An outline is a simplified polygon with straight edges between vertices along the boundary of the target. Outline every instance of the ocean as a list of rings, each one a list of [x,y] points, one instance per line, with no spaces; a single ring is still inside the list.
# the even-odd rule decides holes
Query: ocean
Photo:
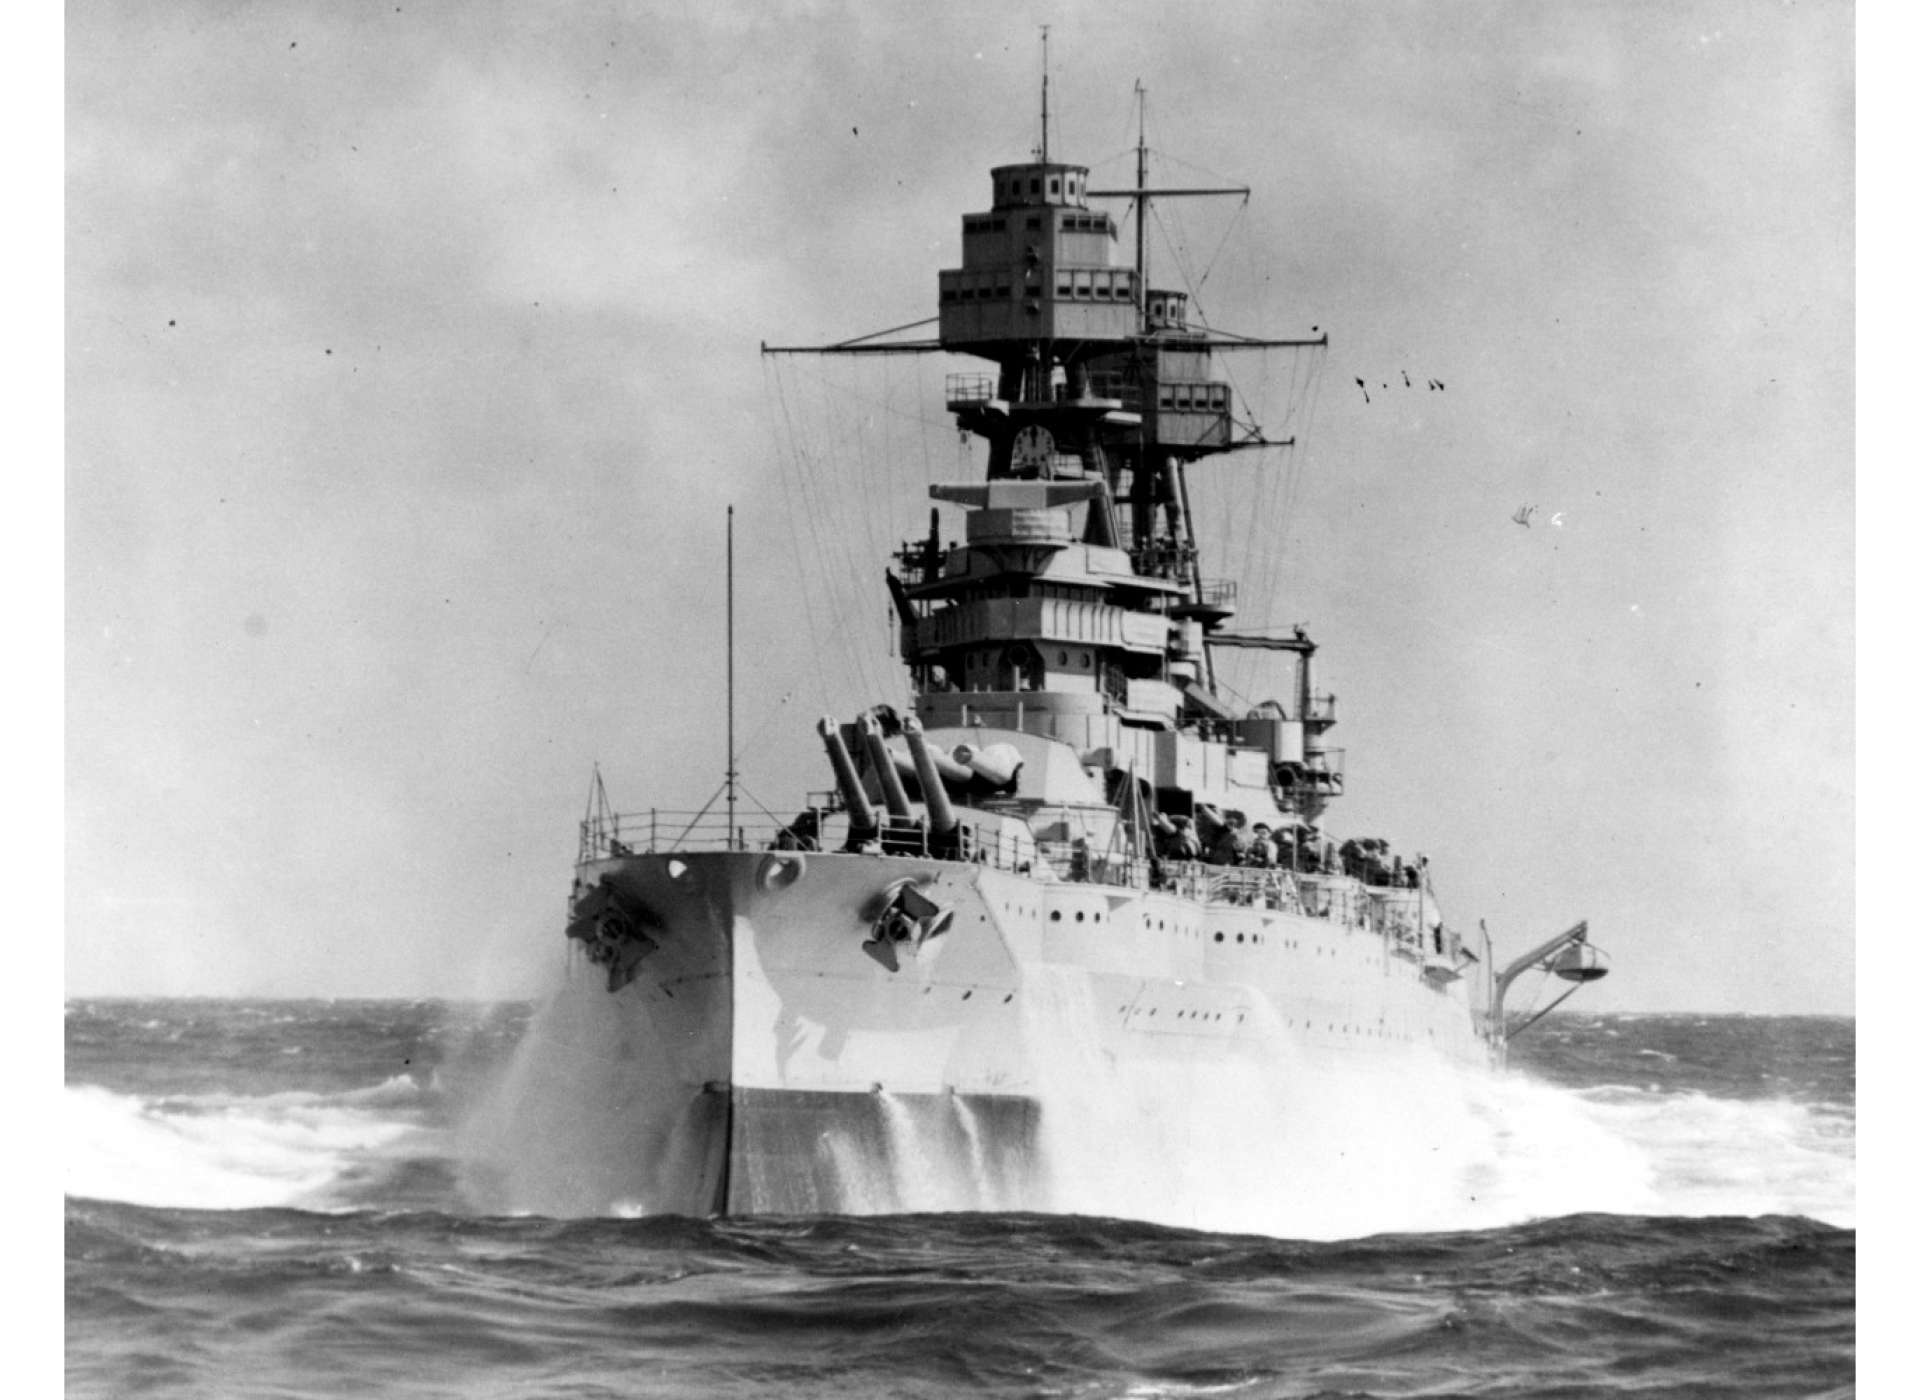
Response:
[[[566,1219],[488,1197],[476,1159],[515,1141],[499,1089],[537,1048],[552,1007],[422,1001],[79,1000],[65,1015],[66,1394],[78,1396],[411,1397],[819,1396],[1302,1397],[1844,1396],[1854,1391],[1854,1021],[1844,1018],[1555,1014],[1515,1040],[1509,1072],[1471,1088],[1472,1150],[1418,1197],[1308,1209],[1281,1179],[1208,1229],[1142,1218],[932,1212],[715,1221],[646,1215],[643,1201]]]

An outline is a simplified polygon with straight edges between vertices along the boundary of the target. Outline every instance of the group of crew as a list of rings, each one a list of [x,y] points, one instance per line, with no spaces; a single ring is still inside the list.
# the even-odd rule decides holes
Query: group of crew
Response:
[[[1373,887],[1420,889],[1428,860],[1423,855],[1408,863],[1392,853],[1385,839],[1351,837],[1337,847],[1314,826],[1296,822],[1277,829],[1262,821],[1249,826],[1240,812],[1223,813],[1200,803],[1192,816],[1156,814],[1152,820],[1156,862],[1202,862],[1213,865],[1287,870],[1304,874],[1339,873]],[[820,812],[810,808],[777,834],[775,846],[780,849],[808,851],[820,849]],[[901,842],[898,851],[878,833],[866,833],[864,842],[851,838],[847,850],[899,853],[922,849],[923,834],[917,830],[891,834]],[[1086,879],[1089,855],[1084,840],[1077,843],[1071,878]],[[984,853],[969,851],[971,832],[959,831],[959,858],[984,858]]]
[[[1213,865],[1284,869],[1305,874],[1341,873],[1374,887],[1420,888],[1427,858],[1405,863],[1390,852],[1387,841],[1377,838],[1348,839],[1336,849],[1317,827],[1296,822],[1276,829],[1263,821],[1249,825],[1239,812],[1222,813],[1201,803],[1193,815],[1155,816],[1153,823],[1157,856],[1162,860],[1203,862]]]

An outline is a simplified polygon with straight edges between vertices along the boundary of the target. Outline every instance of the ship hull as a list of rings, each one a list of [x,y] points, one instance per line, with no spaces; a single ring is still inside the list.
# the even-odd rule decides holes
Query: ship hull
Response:
[[[1470,979],[1438,979],[1376,930],[1254,904],[1210,902],[1194,893],[1045,880],[977,864],[910,857],[786,852],[618,856],[582,864],[579,889],[602,888],[635,918],[644,951],[610,978],[601,966],[576,958],[568,996],[588,1002],[611,1050],[592,1051],[603,1129],[622,1145],[611,1193],[646,1210],[701,1214],[868,1213],[919,1210],[1101,1211],[1104,1161],[1095,1139],[1141,1146],[1169,1134],[1192,1146],[1234,1135],[1237,1115],[1285,1117],[1296,1138],[1326,1133],[1296,1090],[1371,1082],[1419,1066],[1486,1066],[1495,1050],[1476,1030]],[[897,916],[905,886],[920,920]]]

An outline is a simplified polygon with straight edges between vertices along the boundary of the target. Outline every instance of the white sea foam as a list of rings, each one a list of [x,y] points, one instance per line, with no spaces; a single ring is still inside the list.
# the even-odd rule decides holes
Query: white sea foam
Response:
[[[1798,1214],[1849,1227],[1855,1219],[1854,1119],[1849,1107],[1613,1085],[1573,1091],[1516,1073],[1467,1074],[1411,1057],[1389,1068],[1341,1061],[1294,1044],[1276,1069],[1205,1055],[1121,1078],[1101,1054],[1091,1012],[1069,988],[1047,998],[1035,987],[1032,1012],[1048,1019],[1050,1046],[1084,1046],[1084,1054],[1057,1054],[1047,1065],[1038,1190],[968,1102],[875,1096],[873,1121],[821,1140],[847,1211],[1040,1208],[1304,1238],[1340,1238],[1379,1232],[1486,1228],[1581,1212],[1680,1216]],[[349,1091],[140,1097],[77,1084],[65,1092],[65,1187],[69,1194],[149,1205],[218,1209],[379,1203],[381,1162],[447,1154],[453,1145],[421,1124],[434,1090],[402,1075]],[[461,1150],[469,1206],[487,1211],[625,1215],[693,1208],[658,1196],[657,1181],[699,1177],[686,1157],[713,1136],[644,1112],[660,1062],[609,998],[581,993],[538,1019],[492,1101],[466,1125]]]
[[[90,1085],[69,1085],[65,1092],[65,1192],[71,1195],[153,1206],[216,1209],[324,1205],[327,1189],[360,1164],[421,1130],[398,1110],[419,1092],[411,1080],[401,1078],[340,1095],[295,1092],[253,1097],[218,1093],[145,1099]]]
[[[1519,1074],[1470,1073],[1411,1052],[1394,1059],[1320,1051],[1269,1025],[1279,1056],[1240,1062],[1222,1046],[1121,1072],[1101,1050],[1104,1026],[1077,978],[1031,983],[1025,1008],[1050,1051],[1042,1063],[1041,1172],[1000,1189],[982,1124],[965,1102],[876,1095],[872,1117],[828,1129],[818,1143],[834,1209],[853,1213],[987,1208],[1044,1209],[1303,1238],[1347,1238],[1379,1232],[1477,1229],[1582,1212],[1657,1215],[1794,1213],[1850,1225],[1853,1211],[1852,1116],[1782,1101],[1737,1101],[1647,1089],[1566,1090]],[[664,1057],[649,1051],[616,1003],[589,986],[558,997],[537,1019],[490,1111],[467,1126],[468,1197],[481,1208],[598,1215],[620,1200],[657,1210],[687,1209],[660,1196],[678,1125],[650,1121],[644,1110]]]
[[[1048,1112],[1046,1145],[1058,1209],[1124,1216],[1198,1228],[1324,1239],[1397,1231],[1480,1229],[1582,1212],[1676,1216],[1798,1214],[1849,1227],[1855,1218],[1852,1117],[1786,1101],[1738,1101],[1638,1090],[1574,1091],[1513,1074],[1469,1073],[1418,1060],[1368,1068],[1302,1056],[1296,1074],[1266,1075],[1232,1065],[1174,1066],[1123,1083],[1088,1081],[1069,1109]]]
[[[1269,1026],[1283,1052],[1256,1065],[1221,1053],[1179,1056],[1171,1039],[1161,1063],[1119,1074],[1102,1051],[1097,1017],[1065,982],[1027,1007],[1049,1024],[1048,1045],[1077,1048],[1047,1061],[1043,1143],[1055,1210],[1121,1216],[1205,1229],[1327,1239],[1386,1232],[1489,1228],[1581,1212],[1683,1216],[1797,1214],[1851,1227],[1855,1210],[1852,1112],[1779,1100],[1743,1101],[1641,1089],[1570,1090],[1515,1073],[1467,1072],[1415,1053],[1389,1060],[1316,1050]]]
[[[714,1106],[675,1078],[678,1057],[651,1020],[633,1017],[627,1005],[606,995],[595,978],[565,983],[537,1012],[510,1063],[467,1115],[458,1132],[461,1190],[471,1207],[488,1212],[529,1212],[557,1216],[605,1215],[619,1202],[648,1214],[700,1212],[707,1201],[694,1185],[718,1176],[697,1159],[719,1140],[693,1116]],[[681,1183],[680,1194],[663,1193],[663,1183]]]
[[[1855,1136],[1852,1112],[1783,1099],[1728,1100],[1696,1092],[1655,1092],[1647,1089],[1607,1088],[1573,1092],[1541,1086],[1517,1077],[1509,1081],[1513,1094],[1534,1091],[1576,1101],[1578,1116],[1601,1133],[1639,1153],[1647,1165],[1647,1213],[1678,1215],[1797,1214],[1848,1227],[1855,1224]]]

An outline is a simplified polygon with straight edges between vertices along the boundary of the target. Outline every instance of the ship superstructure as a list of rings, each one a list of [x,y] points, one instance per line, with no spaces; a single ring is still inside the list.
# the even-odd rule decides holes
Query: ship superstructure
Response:
[[[927,536],[903,545],[886,572],[913,696],[909,715],[882,706],[817,728],[832,788],[782,824],[613,814],[598,787],[585,823],[567,933],[617,1008],[635,1087],[616,1110],[634,1119],[631,1192],[651,1209],[713,1212],[901,1209],[904,1139],[914,1159],[965,1164],[941,1204],[971,1208],[1085,1209],[1049,1158],[1047,1131],[1074,1095],[1180,1082],[1228,1065],[1265,1077],[1405,1060],[1485,1067],[1502,1056],[1507,986],[1523,967],[1584,981],[1602,970],[1580,924],[1501,971],[1482,929],[1463,933],[1443,919],[1424,858],[1396,855],[1382,840],[1334,839],[1323,822],[1345,785],[1343,752],[1329,744],[1336,705],[1314,687],[1315,644],[1301,627],[1279,636],[1236,633],[1234,581],[1207,574],[1186,475],[1212,455],[1274,448],[1237,400],[1220,358],[1248,349],[1325,343],[1233,337],[1190,323],[1187,294],[1150,284],[1143,239],[1125,264],[1112,201],[1141,229],[1150,200],[1225,191],[1152,189],[1143,130],[1133,186],[1091,189],[1089,168],[1052,159],[1044,138],[1032,161],[993,168],[991,207],[962,218],[961,266],[939,272],[937,341],[822,347],[863,353],[939,348],[987,366],[947,378],[945,402],[957,425],[988,444],[985,480],[934,486]],[[1292,657],[1291,692],[1249,707],[1224,699],[1213,664],[1222,648],[1258,648]]]

